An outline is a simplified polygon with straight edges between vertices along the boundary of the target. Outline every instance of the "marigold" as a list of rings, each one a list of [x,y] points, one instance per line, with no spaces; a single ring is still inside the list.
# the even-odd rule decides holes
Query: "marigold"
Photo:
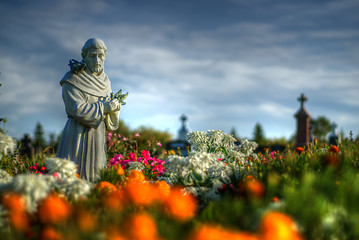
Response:
[[[267,213],[262,217],[259,230],[263,239],[266,240],[300,240],[301,238],[298,232],[296,225],[292,219],[288,216],[280,212],[273,211]]]
[[[17,230],[23,232],[29,230],[30,224],[29,218],[27,214],[23,211],[11,211],[9,214],[9,220],[12,226]]]
[[[99,190],[102,193],[110,193],[114,191],[116,191],[116,189],[117,189],[115,185],[114,185],[109,182],[106,181],[102,181],[97,184],[96,184],[95,188]]]
[[[190,240],[216,240],[221,239],[242,240],[257,240],[259,239],[255,236],[251,234],[243,232],[241,233],[236,231],[225,229],[219,226],[213,225],[204,225],[197,229],[194,233],[190,238]]]
[[[329,149],[329,152],[335,153],[339,153],[339,148],[335,145],[331,145]]]
[[[296,151],[296,153],[300,155],[301,153],[305,152],[304,148],[300,147],[297,147],[295,151]]]
[[[152,203],[158,198],[158,194],[156,191],[157,189],[151,184],[147,182],[140,183],[138,182],[130,182],[126,184],[125,189],[127,195],[132,202],[137,205],[144,206],[150,205]]]
[[[129,238],[129,239],[136,240],[150,240],[159,239],[156,224],[153,218],[149,215],[145,213],[140,213],[131,217],[128,223],[129,225],[128,231],[127,234]]]
[[[137,170],[132,170],[130,173],[129,177],[128,175],[128,181],[132,182],[136,182],[140,183],[144,181],[145,181],[145,177],[143,173]]]
[[[5,194],[4,194],[1,199],[1,204],[11,211],[25,211],[26,207],[25,204],[26,204],[24,199],[21,194],[10,192]]]
[[[168,213],[177,220],[184,221],[188,220],[194,217],[196,213],[197,208],[197,204],[196,200],[194,196],[190,194],[184,194],[180,188],[176,188],[172,189],[169,195],[165,200],[164,205]]]
[[[78,211],[76,215],[76,221],[77,225],[81,231],[85,232],[89,232],[94,230],[96,228],[97,222],[97,216],[92,213],[83,209],[82,209]]]
[[[67,201],[62,198],[58,196],[53,194],[54,195],[50,195],[44,199],[39,203],[38,210],[38,216],[41,222],[46,223],[61,223],[67,220],[70,216],[72,212],[71,206],[70,205]]]
[[[119,165],[116,172],[118,175],[124,175],[125,173],[125,172],[121,165]]]
[[[43,240],[60,240],[64,239],[62,235],[55,230],[55,229],[51,227],[47,227],[43,229],[42,229],[40,233],[40,239]]]
[[[122,210],[124,206],[126,203],[126,198],[124,190],[120,189],[117,190],[112,192],[103,198],[103,202],[104,206],[108,208],[110,210],[114,210],[119,211],[117,210]]]
[[[156,186],[158,190],[160,197],[165,197],[169,196],[170,192],[170,187],[166,181],[162,180],[163,181],[158,181],[156,182]]]

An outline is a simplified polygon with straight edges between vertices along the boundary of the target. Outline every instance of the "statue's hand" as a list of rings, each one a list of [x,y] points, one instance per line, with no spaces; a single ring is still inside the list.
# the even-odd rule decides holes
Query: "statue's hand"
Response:
[[[114,100],[104,102],[104,110],[105,114],[111,113],[117,111],[119,111],[121,106],[120,107],[120,103],[116,100],[118,99],[112,99]]]

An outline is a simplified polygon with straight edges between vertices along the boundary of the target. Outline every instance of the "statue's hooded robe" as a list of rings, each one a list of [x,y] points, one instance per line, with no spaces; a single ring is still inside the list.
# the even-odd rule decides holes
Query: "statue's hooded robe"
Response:
[[[66,73],[60,83],[62,87],[62,95],[68,117],[68,120],[64,128],[58,148],[57,153],[57,157],[61,158],[65,158],[75,162],[78,167],[78,172],[82,178],[92,181],[96,181],[99,176],[100,169],[104,168],[106,164],[106,128],[111,131],[118,129],[119,120],[119,116],[118,112],[110,114],[104,114],[104,106],[103,101],[108,100],[112,91],[110,81],[103,70],[99,76],[94,75],[87,69],[75,74],[70,71]]]

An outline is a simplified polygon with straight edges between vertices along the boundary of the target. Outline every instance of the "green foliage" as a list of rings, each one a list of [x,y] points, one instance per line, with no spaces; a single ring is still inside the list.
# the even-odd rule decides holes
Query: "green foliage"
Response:
[[[46,146],[46,140],[45,140],[43,127],[40,122],[38,122],[35,127],[34,134],[34,148],[35,148],[37,152],[41,152]]]
[[[319,117],[315,119],[311,119],[310,124],[310,125],[312,128],[312,133],[316,139],[317,138],[320,142],[326,142],[326,138],[327,134],[331,131],[331,125],[329,120],[324,116],[319,116]]]
[[[266,141],[263,128],[262,127],[259,123],[256,123],[255,128],[254,126],[253,137],[253,141],[254,141],[261,146],[266,144]]]

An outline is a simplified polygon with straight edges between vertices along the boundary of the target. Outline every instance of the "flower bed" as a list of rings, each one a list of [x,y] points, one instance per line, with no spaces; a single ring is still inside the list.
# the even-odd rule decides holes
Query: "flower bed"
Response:
[[[359,239],[359,206],[357,202],[359,198],[359,144],[348,140],[339,146],[325,146],[313,145],[309,150],[301,149],[289,150],[283,153],[267,151],[263,154],[254,154],[256,144],[245,140],[238,146],[234,145],[234,138],[220,131],[191,132],[189,138],[194,150],[186,157],[170,153],[164,153],[159,157],[133,143],[124,150],[124,140],[119,138],[114,142],[113,138],[109,138],[108,167],[102,170],[99,182],[93,183],[80,179],[76,175],[76,166],[69,160],[43,157],[25,165],[24,161],[14,156],[4,155],[1,160],[0,179],[0,239],[186,239],[190,240],[207,239]],[[19,171],[16,175],[12,170],[14,160]]]

